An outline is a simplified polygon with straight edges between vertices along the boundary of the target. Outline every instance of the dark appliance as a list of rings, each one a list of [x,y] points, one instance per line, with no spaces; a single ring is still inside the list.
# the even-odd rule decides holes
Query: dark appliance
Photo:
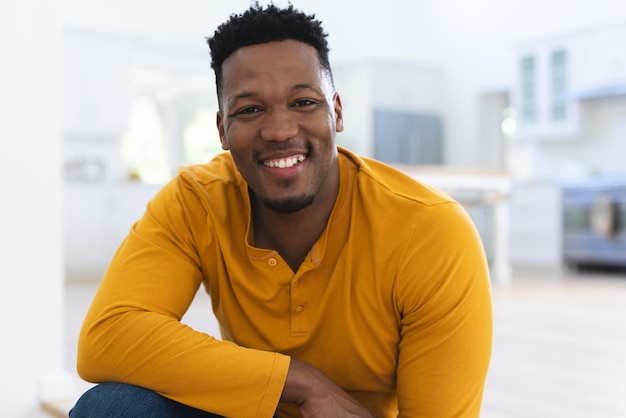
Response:
[[[563,188],[563,231],[564,235],[563,248],[564,262],[568,265],[577,267],[584,266],[626,267],[626,178],[604,178],[566,184]]]

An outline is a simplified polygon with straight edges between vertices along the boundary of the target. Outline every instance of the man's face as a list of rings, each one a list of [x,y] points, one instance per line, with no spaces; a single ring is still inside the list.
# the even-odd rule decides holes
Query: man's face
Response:
[[[338,95],[333,92],[330,81],[322,69],[315,48],[302,42],[288,40],[243,47],[238,50],[223,62],[222,107],[216,118],[223,149],[230,150],[237,167],[260,202],[271,209],[281,212],[293,212],[304,208],[312,203],[319,190],[338,178],[336,159],[335,133],[343,130],[341,102]]]

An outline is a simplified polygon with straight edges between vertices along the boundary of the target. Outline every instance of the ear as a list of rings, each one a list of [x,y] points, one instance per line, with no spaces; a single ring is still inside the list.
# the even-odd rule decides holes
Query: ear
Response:
[[[335,93],[333,101],[334,101],[334,105],[335,117],[336,129],[335,127],[336,132],[341,132],[344,130],[343,119],[343,113],[341,99],[340,95],[337,93]]]
[[[226,140],[224,125],[223,117],[221,111],[218,110],[217,114],[216,115],[216,123],[221,143],[222,149],[225,150],[229,150],[229,148],[228,144]]]

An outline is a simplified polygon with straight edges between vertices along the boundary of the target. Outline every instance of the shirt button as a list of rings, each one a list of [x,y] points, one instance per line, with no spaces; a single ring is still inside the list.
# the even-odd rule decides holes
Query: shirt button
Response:
[[[300,305],[296,307],[295,310],[296,313],[301,313],[304,309],[305,308],[301,305]]]
[[[270,258],[268,261],[269,266],[272,267],[276,266],[277,264],[277,260],[274,258]]]
[[[299,280],[295,280],[293,283],[293,287],[298,287],[299,285]]]

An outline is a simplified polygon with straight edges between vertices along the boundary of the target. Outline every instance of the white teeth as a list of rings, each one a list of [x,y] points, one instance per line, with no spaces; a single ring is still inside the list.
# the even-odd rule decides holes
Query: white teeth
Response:
[[[300,155],[296,157],[292,157],[276,161],[272,161],[264,162],[264,165],[268,167],[275,168],[287,168],[291,167],[299,162],[305,161],[305,157],[302,155]]]

